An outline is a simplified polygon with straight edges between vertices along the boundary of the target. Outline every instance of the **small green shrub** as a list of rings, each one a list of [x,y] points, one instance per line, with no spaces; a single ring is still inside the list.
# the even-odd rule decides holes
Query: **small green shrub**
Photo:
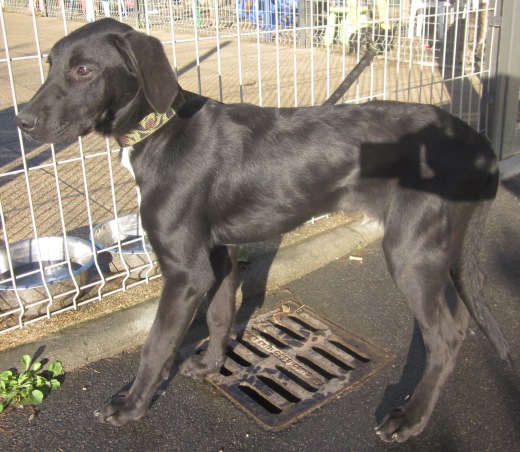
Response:
[[[33,363],[32,358],[28,355],[24,355],[21,360],[25,368],[25,372],[19,374],[17,371],[7,370],[0,374],[0,413],[10,405],[36,405],[41,404],[46,396],[52,391],[60,387],[61,383],[56,377],[64,373],[62,364],[58,361],[53,362],[49,365],[48,370],[39,372],[42,367],[42,362]]]

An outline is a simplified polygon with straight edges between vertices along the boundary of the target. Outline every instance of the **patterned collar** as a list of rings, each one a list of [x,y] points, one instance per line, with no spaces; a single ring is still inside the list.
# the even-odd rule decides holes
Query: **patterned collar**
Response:
[[[138,124],[137,126],[128,133],[122,136],[117,139],[118,144],[123,147],[132,146],[145,139],[159,129],[175,116],[175,112],[173,108],[169,108],[165,113],[161,113],[153,112],[144,117]]]

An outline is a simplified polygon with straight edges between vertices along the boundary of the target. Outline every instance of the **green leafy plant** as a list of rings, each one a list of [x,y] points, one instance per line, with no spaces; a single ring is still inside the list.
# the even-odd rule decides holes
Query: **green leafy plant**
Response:
[[[25,372],[21,373],[11,370],[7,370],[0,373],[0,413],[10,405],[36,405],[41,404],[46,396],[52,391],[60,387],[61,383],[56,377],[64,373],[62,364],[58,361],[52,362],[46,371],[41,371],[43,365],[42,362],[33,362],[32,358],[28,355],[24,355],[21,360],[25,368]]]
[[[244,248],[240,248],[239,250],[238,257],[238,263],[241,265],[246,265],[250,263],[250,254],[248,249]]]

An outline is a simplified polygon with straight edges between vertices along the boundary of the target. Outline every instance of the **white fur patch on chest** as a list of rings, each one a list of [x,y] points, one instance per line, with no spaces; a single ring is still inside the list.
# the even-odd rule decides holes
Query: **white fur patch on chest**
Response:
[[[120,161],[121,165],[129,171],[135,181],[135,173],[132,166],[131,161],[131,154],[133,151],[133,147],[124,147],[120,149]],[[137,197],[138,207],[141,203],[141,197],[139,188],[136,184]]]
[[[120,162],[122,166],[128,170],[134,179],[135,181],[135,174],[133,169],[131,163],[130,157],[133,150],[133,148],[131,147],[124,147],[120,149]]]

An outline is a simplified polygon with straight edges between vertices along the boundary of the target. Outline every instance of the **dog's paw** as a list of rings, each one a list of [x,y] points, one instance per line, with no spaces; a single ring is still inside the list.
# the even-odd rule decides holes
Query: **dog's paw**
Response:
[[[97,418],[98,422],[109,425],[119,427],[124,425],[131,421],[135,421],[143,417],[146,412],[147,407],[132,401],[131,398],[124,394],[116,394],[103,404],[103,405],[100,409],[94,412],[94,414]]]
[[[204,355],[194,355],[188,358],[180,367],[180,372],[184,375],[198,381],[203,380],[207,376],[218,373],[221,368],[223,363],[223,359],[210,359]]]
[[[394,442],[401,443],[405,442],[412,437],[420,434],[427,424],[428,418],[425,419],[419,416],[417,418],[411,414],[410,410],[407,410],[405,405],[386,415],[382,422],[376,429],[376,433],[384,442]]]

